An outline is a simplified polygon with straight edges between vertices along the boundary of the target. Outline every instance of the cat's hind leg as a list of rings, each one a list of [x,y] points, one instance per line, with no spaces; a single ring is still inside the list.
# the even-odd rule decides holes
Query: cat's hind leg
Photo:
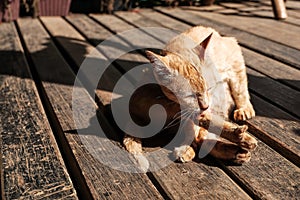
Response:
[[[223,128],[220,136],[236,144],[242,148],[248,150],[252,151],[253,150],[257,147],[257,140],[253,137],[247,132],[248,126],[246,125],[242,125],[240,126],[230,122],[224,122]]]
[[[257,140],[253,137],[247,132],[248,126],[246,125],[239,125],[226,121],[225,120],[223,124],[222,122],[222,127],[220,127],[222,130],[220,137],[224,138],[236,144],[242,148],[253,151],[257,146]],[[212,120],[212,117],[208,114],[207,114],[199,120],[199,124],[202,128],[204,130],[208,130]],[[199,135],[204,135],[203,133]]]
[[[209,154],[216,158],[224,160],[231,161],[238,164],[241,164],[249,161],[251,157],[251,153],[247,149],[243,148],[237,144],[236,144],[218,139],[213,133],[209,133],[206,129],[201,127],[199,133],[198,137],[196,137],[195,141],[200,148],[199,149],[199,156],[202,157],[208,154]]]
[[[248,150],[243,149],[237,145],[236,144],[223,142],[223,141],[207,139],[202,142],[201,147],[204,149],[211,149],[209,153],[211,155],[216,158],[224,160],[231,161],[237,164],[241,164],[247,162],[249,162],[251,158],[251,154]]]

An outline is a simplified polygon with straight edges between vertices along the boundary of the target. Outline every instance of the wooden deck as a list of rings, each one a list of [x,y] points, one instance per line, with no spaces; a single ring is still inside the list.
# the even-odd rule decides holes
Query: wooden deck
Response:
[[[113,15],[90,14],[92,15],[75,14],[65,17],[42,17],[37,19],[23,18],[13,23],[0,24],[0,114],[1,195],[2,199],[163,199],[300,199],[300,36],[300,1],[287,0],[288,19],[284,21],[274,21],[270,1],[230,3],[226,2],[209,7],[193,7],[142,9],[137,12],[117,12]],[[117,33],[140,27],[163,27],[181,31],[198,24],[213,27],[223,35],[236,37],[241,45],[246,62],[251,98],[258,116],[246,122],[250,127],[250,131],[259,141],[259,146],[254,152],[250,162],[241,166],[232,166],[209,157],[188,163],[173,163],[157,171],[145,173],[131,173],[119,171],[106,166],[92,156],[82,144],[73,119],[72,106],[73,85],[79,68],[88,53],[102,41]],[[81,128],[87,128],[86,119],[97,120],[93,108],[98,110],[97,117],[105,131],[115,138],[112,143],[121,147],[116,129],[102,109],[116,97],[112,93],[112,89],[119,78],[127,71],[135,66],[148,62],[140,50],[123,56],[112,64],[105,72],[99,83],[98,90],[93,94],[82,87],[79,91],[85,100],[82,106],[84,111],[78,116],[82,119]],[[142,46],[146,43],[161,43],[161,36],[147,33],[142,36],[148,40],[136,39],[134,44],[120,38],[120,44],[127,46]],[[86,137],[94,140],[95,148],[106,148],[98,142],[99,138],[87,131]],[[100,49],[96,55],[106,60],[110,52],[104,52]]]

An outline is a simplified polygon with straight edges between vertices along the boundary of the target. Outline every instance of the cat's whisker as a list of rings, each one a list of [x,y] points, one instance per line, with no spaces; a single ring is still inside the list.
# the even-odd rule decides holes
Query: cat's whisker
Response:
[[[181,118],[182,119],[181,121],[184,120],[185,120],[189,119],[192,115],[193,113],[190,112],[193,110],[189,109],[184,109],[186,110],[183,110],[177,113],[176,114],[173,118],[173,120],[166,125],[162,130],[164,130],[168,128],[172,127],[180,123],[180,121],[179,119]],[[175,122],[177,123],[174,123]]]
[[[175,125],[179,124],[180,120],[179,122],[180,117],[182,119],[187,119],[190,114],[190,109],[186,109],[182,111],[180,111],[174,115],[173,120],[166,125],[162,130],[164,130],[171,127],[175,126]],[[177,123],[174,123],[175,122]]]
[[[187,114],[185,113],[187,113],[191,110],[188,109],[184,109],[186,110],[182,110],[176,113],[173,117],[173,119],[178,119],[185,115]]]
[[[178,120],[177,122],[172,124],[170,123],[162,129],[162,131],[175,126],[180,122]]]

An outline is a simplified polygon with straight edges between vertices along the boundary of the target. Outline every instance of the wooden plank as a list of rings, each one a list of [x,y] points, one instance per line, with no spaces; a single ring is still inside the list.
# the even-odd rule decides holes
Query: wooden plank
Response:
[[[250,2],[229,2],[231,3],[225,2],[220,2],[218,5],[226,10],[230,9],[236,12],[232,13],[228,13],[231,14],[237,15],[241,16],[246,17],[246,16],[254,18],[263,18],[274,19],[273,9],[271,4],[267,5],[263,3],[259,2],[253,2],[248,1]],[[282,23],[287,23],[295,25],[299,25],[300,21],[292,16],[287,17]],[[235,6],[237,4],[244,5],[239,8]],[[229,14],[227,13],[215,12],[217,13],[224,14]]]
[[[300,70],[296,69],[277,61],[250,50],[246,48],[242,48],[243,53],[247,66],[248,66],[263,74],[289,86],[299,91],[300,87],[300,83],[299,79],[300,75]]]
[[[251,66],[251,68],[261,72],[272,78],[280,81],[297,89],[299,89],[299,84],[298,77],[300,77],[299,70],[297,70],[281,63],[261,55],[245,48],[242,48],[245,59],[248,66]],[[159,13],[153,13],[153,11],[148,10],[144,10],[140,14],[158,22],[164,22],[163,25],[169,28],[172,28],[172,26],[177,27],[183,22],[176,21],[175,23],[173,18],[161,17],[163,15]],[[264,103],[263,106],[270,110],[269,104]],[[276,112],[280,116],[287,114],[284,112]],[[261,105],[261,101],[257,102],[257,106]],[[295,139],[295,135],[292,134],[291,138]],[[297,147],[296,143],[293,147]],[[150,17],[155,16],[155,19]],[[272,128],[267,130],[272,131]],[[287,135],[285,133],[281,135]],[[270,105],[272,108],[273,111],[272,105]],[[286,137],[287,139],[290,137]],[[150,22],[147,23],[151,24]],[[293,131],[290,132],[293,133]]]
[[[247,190],[250,190],[253,196],[258,199],[297,199],[299,195],[300,189],[299,190],[300,185],[299,181],[300,175],[300,169],[278,154],[274,153],[272,149],[265,144],[261,142],[258,143],[258,148],[253,152],[251,161],[244,165],[238,167],[234,166],[227,166],[223,165],[223,169],[235,180],[244,185]]]
[[[287,2],[286,3],[286,7],[289,9],[299,10],[298,11],[300,10],[300,5],[299,1],[295,0],[291,0]],[[269,1],[264,1],[264,3],[267,3]]]
[[[256,92],[254,93],[259,94],[269,100],[269,101],[274,103],[281,107],[281,108],[298,117],[300,117],[300,110],[295,108],[299,108],[300,102],[300,92],[292,89],[269,78],[265,76],[260,73],[253,70],[249,68],[247,68],[247,72],[249,81],[249,86],[250,90]]]
[[[217,168],[208,166],[204,164],[188,163],[183,165],[183,164],[174,163],[169,166],[153,173],[153,175],[170,198],[174,199],[193,198],[198,197],[205,196],[210,199],[213,199],[217,197],[224,198],[228,198],[232,195],[237,198],[249,198],[244,192],[221,171]],[[107,18],[102,15],[93,15],[94,18],[102,24],[103,23],[107,22]],[[127,30],[129,25],[125,22],[121,23],[118,18],[119,31]],[[110,24],[106,23],[107,27],[113,29],[114,24]],[[79,23],[74,25],[79,28],[81,26]],[[219,184],[221,180],[227,184]],[[110,19],[115,17],[113,16],[109,16]],[[88,30],[89,33],[92,28]],[[99,27],[100,30],[103,27]]]
[[[44,198],[55,199],[77,199],[77,195],[70,178],[68,174],[52,132],[32,77],[25,59],[23,50],[15,28],[13,23],[5,23],[0,26],[1,39],[0,42],[0,56],[1,60],[0,79],[1,84],[0,89],[0,107],[1,159],[1,195],[2,199],[40,199]]]
[[[287,196],[295,198],[299,192],[299,187],[298,178],[300,174],[299,168],[298,168],[279,154],[265,144],[260,141],[258,148],[254,153],[252,160],[246,164],[241,167],[233,166],[227,166],[223,165],[223,169],[249,193],[252,197],[257,198],[262,198],[281,199]],[[298,140],[293,145],[297,145],[299,141],[298,136],[295,136],[295,133],[291,132],[290,135],[293,135]],[[128,13],[125,18],[130,22],[130,16]],[[253,75],[257,76],[253,70],[249,70]],[[251,130],[258,132],[254,135],[260,135],[257,129]],[[286,189],[289,184],[294,185],[290,188]],[[277,176],[273,183],[272,176]],[[148,25],[150,26],[151,20],[148,19]],[[299,158],[299,155],[296,155],[296,158]],[[276,83],[274,80],[271,84]],[[136,26],[140,26],[138,25],[136,20]],[[268,123],[272,123],[271,119]],[[290,140],[288,139],[290,143],[293,138]],[[292,147],[295,148],[299,148],[296,146]],[[268,81],[270,80],[264,77]],[[281,123],[285,123],[282,120]],[[273,193],[274,190],[277,193]],[[274,135],[276,133],[273,131]]]
[[[297,29],[299,27],[300,21],[298,18],[289,17],[285,20],[279,22],[274,20],[272,9],[272,7],[264,5],[258,6],[259,4],[256,2],[249,2],[237,3],[245,6],[246,7],[236,8],[232,5],[235,3],[228,3],[224,2],[219,4],[225,9],[217,10],[212,12],[206,13],[202,8],[196,7],[185,7],[186,10],[193,10],[199,14],[207,18],[230,25],[242,30],[264,37],[269,36],[271,39],[280,43],[284,44],[286,43],[282,42],[286,37],[282,39],[282,35],[278,37],[276,32],[264,31],[263,30],[265,25],[265,29],[270,28],[268,25],[270,23],[274,25],[276,23],[280,26],[286,26],[286,28],[290,26]],[[246,20],[258,21],[261,27],[257,27],[257,29],[255,29],[247,30],[246,25],[235,24],[240,20],[245,19],[247,24],[251,22]],[[224,17],[229,20],[224,21]],[[241,23],[243,24],[244,20]],[[264,32],[259,33],[260,31]]]
[[[149,9],[144,9],[140,12],[139,13],[142,17],[143,15],[143,20],[147,19],[157,22],[155,23],[159,23],[159,26],[163,26],[167,27],[171,29],[174,29],[180,32],[182,32],[185,30],[186,30],[192,26],[174,19],[160,13],[153,11],[155,10]],[[155,17],[152,16],[155,15]],[[153,23],[152,21],[151,25]],[[209,7],[211,7],[210,5]],[[212,7],[213,9],[213,6]]]
[[[195,11],[191,11],[192,13],[196,13],[200,16],[207,18],[213,19],[217,21],[237,28],[273,41],[298,49],[300,49],[300,39],[293,40],[298,44],[294,44],[290,39],[295,37],[300,30],[300,28],[296,26],[285,23],[279,23],[273,19],[245,17],[236,15],[226,15],[226,19],[223,14],[213,13],[205,13]]]
[[[264,101],[251,93],[251,100],[256,111],[256,117],[246,122],[250,130],[257,137],[273,148],[282,155],[287,158],[296,165],[300,168],[300,136],[299,138],[300,123],[298,119],[282,111],[278,108]]]
[[[251,6],[259,8],[258,9],[258,11],[255,11],[252,13],[258,17],[263,16],[269,17],[269,13],[273,12],[272,11],[272,5],[268,6],[267,6],[263,4],[260,6],[258,6],[254,4]],[[288,10],[286,7],[288,18],[285,18],[287,19],[281,21],[281,23],[286,23],[298,26],[300,25],[300,19],[294,16],[293,14],[289,15],[291,10]],[[243,2],[247,5],[249,4],[247,2]]]
[[[214,18],[211,18],[203,14],[199,11],[188,10],[184,11],[178,8],[174,9],[167,9],[158,7],[154,9],[163,13],[185,22],[191,25],[202,25],[211,27],[217,30],[223,35],[229,35],[238,39],[238,40],[241,45],[254,50],[262,54],[286,63],[294,67],[300,68],[300,59],[298,55],[298,50],[261,37],[257,37],[257,36],[248,32],[248,29],[243,31],[228,24],[222,23]],[[233,25],[240,23],[237,20]],[[223,15],[222,17],[226,19]]]
[[[154,176],[162,186],[162,187],[172,199],[228,199],[234,198],[241,199],[251,199],[237,186],[235,182],[228,178],[226,174],[217,167],[215,167],[215,163],[208,161],[205,163],[198,162],[180,163],[175,163],[153,173]]]
[[[59,44],[63,47],[62,49],[65,53],[67,55],[68,59],[72,61],[74,69],[78,70],[89,51],[90,52],[95,48],[89,44],[81,34],[76,31],[68,24],[61,18],[49,18],[46,17],[41,19],[45,24],[52,35]],[[104,106],[109,102],[111,97],[114,96],[111,92],[115,84],[120,77],[118,70],[114,66],[108,67],[99,81],[96,93],[101,93],[103,98],[99,100]],[[90,80],[98,80],[98,77],[93,77],[93,70],[97,70],[98,66],[92,66],[96,69],[91,70],[90,74],[85,75],[87,76],[85,80],[80,80],[86,85],[90,84],[95,86],[95,83],[90,83]],[[105,56],[101,54],[97,55],[102,57],[97,59],[106,60]],[[117,50],[113,47],[108,49],[112,51]],[[100,69],[103,66],[99,66]]]
[[[300,14],[299,9],[300,11],[300,6],[299,1],[295,1],[291,0],[289,1],[285,1],[288,14],[289,17],[300,18]],[[271,6],[271,2],[269,1],[261,1],[260,3],[263,5]]]
[[[73,25],[76,29],[80,31],[82,35],[83,35],[95,46],[99,45],[98,41],[103,41],[113,36],[113,34],[93,20],[85,15],[73,15],[65,18]],[[139,55],[135,52],[129,52],[114,60],[114,65],[117,65],[121,72],[125,72],[131,69],[137,65],[144,64],[149,61],[144,57]],[[118,50],[117,48],[128,49],[130,48],[130,45],[142,45],[137,43],[133,44],[129,43],[121,39],[116,41],[117,43],[114,48],[110,47],[104,46],[105,48],[98,46],[99,51],[109,59],[116,54]],[[110,15],[113,20],[118,19]],[[139,33],[143,35],[146,33]],[[108,15],[102,15],[106,17]],[[98,34],[102,32],[104,34]]]
[[[95,120],[98,125],[95,110],[97,107],[87,92],[84,87],[80,87],[75,91],[79,92],[82,99],[78,101],[82,107],[83,112],[78,113],[81,120],[75,126],[72,110],[72,98],[75,75],[59,53],[43,26],[36,20],[20,19],[18,23],[25,40],[26,45],[30,52],[38,74],[41,80],[51,108],[56,116],[61,130],[61,141],[65,136],[65,150],[70,146],[73,155],[76,160],[72,161],[72,155],[69,155],[70,162],[73,163],[73,169],[75,172],[76,164],[81,173],[74,173],[78,182],[82,198],[87,199],[93,198],[96,199],[125,199],[155,198],[160,199],[162,198],[156,189],[145,174],[133,174],[115,170],[104,165],[99,160],[92,156],[90,151],[88,151],[81,141],[82,137],[77,134],[79,129],[85,130],[86,134],[84,137],[86,141],[96,149],[101,148],[107,152],[110,144],[108,141],[104,143],[92,127]],[[50,17],[48,18],[42,18],[43,22],[52,34],[55,31],[63,31],[52,36],[63,38],[61,45],[66,44],[68,48],[76,48],[78,52],[73,51],[75,56],[80,56],[74,60],[78,61],[83,60],[88,53],[87,49],[93,48],[82,38],[75,38],[80,36],[72,27],[59,17]],[[102,128],[107,131],[112,131],[110,126],[107,126],[105,118],[101,117],[101,113],[98,113]],[[108,152],[109,156],[118,159],[114,152]],[[73,41],[79,41],[81,45],[77,43],[70,43]],[[49,59],[44,62],[45,54]],[[104,58],[101,54],[98,58]],[[71,42],[67,42],[68,37]],[[49,28],[50,25],[54,27]]]

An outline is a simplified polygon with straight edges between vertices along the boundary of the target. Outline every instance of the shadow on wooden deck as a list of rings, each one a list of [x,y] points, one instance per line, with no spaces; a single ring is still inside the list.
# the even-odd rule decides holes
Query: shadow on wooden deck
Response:
[[[35,157],[34,162],[40,164],[58,163],[61,167],[59,172],[71,177],[79,197],[86,199],[119,198],[126,191],[126,197],[143,198],[182,198],[188,195],[213,199],[217,196],[235,198],[259,198],[296,196],[299,191],[299,116],[299,79],[295,78],[299,69],[297,45],[287,39],[279,42],[276,37],[271,38],[243,27],[236,28],[233,20],[231,25],[225,24],[225,15],[215,19],[213,15],[201,18],[199,13],[182,9],[168,10],[157,8],[162,11],[146,10],[139,13],[117,13],[111,16],[101,15],[81,15],[62,18],[21,19],[17,22],[18,34],[14,32],[15,24],[0,25],[1,33],[14,33],[6,38],[14,38],[23,37],[22,45],[17,42],[1,40],[0,53],[1,62],[8,63],[10,67],[0,67],[1,90],[4,97],[16,102],[10,94],[17,94],[21,97],[30,99],[30,104],[25,105],[26,101],[12,104],[7,101],[5,105],[11,109],[5,114],[10,117],[1,116],[1,122],[8,120],[11,123],[4,123],[5,127],[20,133],[15,127],[23,130],[30,137],[36,136],[30,127],[49,127],[43,134],[50,135],[54,134],[56,138],[40,145],[50,147],[58,143],[60,150],[48,153],[54,157],[48,161]],[[111,169],[103,165],[93,158],[82,145],[72,118],[72,93],[76,72],[90,49],[111,35],[122,30],[140,26],[145,21],[151,27],[161,22],[165,26],[181,29],[197,24],[210,24],[228,35],[239,37],[248,67],[248,76],[252,100],[258,116],[247,122],[251,133],[261,140],[258,148],[249,164],[237,167],[208,158],[185,164],[174,163],[158,171],[145,174],[131,174]],[[93,132],[95,126],[101,125],[105,130],[106,135],[99,136],[111,139],[117,147],[121,147],[120,138],[122,134],[116,127],[108,113],[114,86],[121,76],[130,69],[147,61],[138,51],[126,57],[122,57],[112,63],[100,79],[96,93],[90,85],[88,77],[82,77],[82,94],[90,99],[84,105],[91,105],[97,112],[88,111],[81,113],[82,127],[78,129],[97,142],[98,133]],[[5,171],[6,176],[1,180],[2,194],[6,192],[11,180],[21,180],[13,190],[17,196],[30,189],[42,190],[51,186],[40,183],[31,188],[25,188],[32,183],[31,179],[24,182],[9,171]],[[19,78],[30,80],[32,85],[26,88],[13,87]],[[19,118],[13,118],[21,113],[30,116],[42,125]],[[26,146],[15,150],[22,153],[24,159],[29,159],[31,155],[25,152]],[[27,173],[26,161],[20,159],[20,165],[24,166],[20,171],[21,176]],[[52,175],[46,170],[39,175],[39,180],[45,180]],[[70,186],[70,191],[61,195],[75,195],[72,184],[66,181],[66,185]],[[9,164],[9,158],[2,155],[2,167]],[[9,149],[11,144],[2,140],[2,148]],[[24,95],[27,90],[40,90],[29,96]],[[62,154],[68,170],[64,169],[64,162],[55,162],[61,160],[60,153]],[[28,141],[28,146],[35,146],[35,141]],[[43,155],[44,151],[37,150],[36,155]],[[289,24],[293,31],[296,25]],[[42,117],[36,120],[35,114]],[[25,48],[26,57],[21,48]],[[38,109],[34,102],[39,103]],[[20,138],[27,136],[19,134]],[[2,27],[9,27],[8,31]],[[28,71],[26,61],[30,67]],[[1,106],[5,104],[1,99]],[[56,168],[53,168],[54,177]],[[102,59],[108,59],[103,55]],[[6,193],[8,197],[12,193]],[[150,149],[155,147],[149,145]]]

